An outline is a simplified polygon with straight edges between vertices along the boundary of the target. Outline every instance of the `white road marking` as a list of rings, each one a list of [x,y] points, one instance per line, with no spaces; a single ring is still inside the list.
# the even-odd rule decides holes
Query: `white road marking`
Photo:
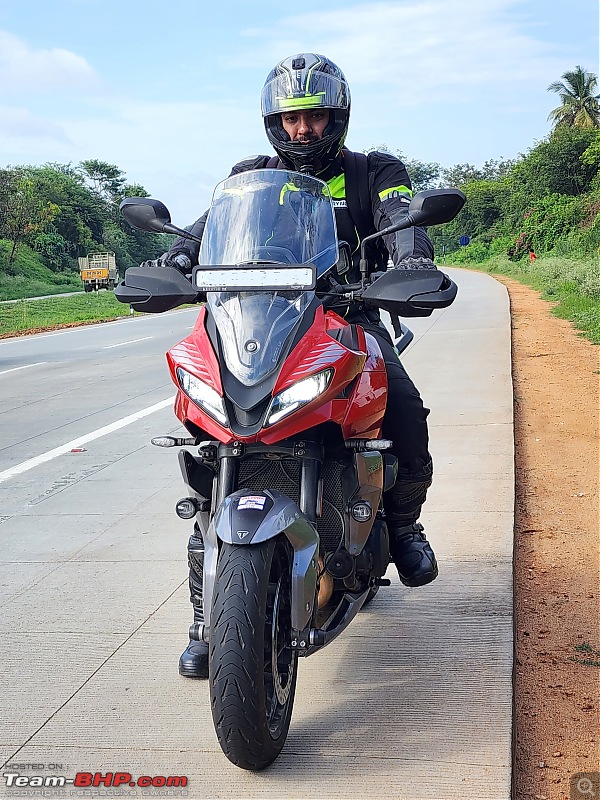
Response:
[[[146,340],[153,338],[154,337],[148,336],[137,339],[127,341],[107,346],[103,346],[102,350],[103,349],[109,349],[122,346],[129,344],[138,342]]]
[[[0,483],[51,460],[58,456],[66,453],[75,448],[80,447],[84,444],[114,432],[174,403],[175,395],[156,404],[82,436],[6,470],[0,473]]]
[[[25,365],[19,367],[11,368],[6,370],[0,371],[0,375],[19,370],[25,369],[36,366],[44,364],[48,362],[36,362],[36,363]]]

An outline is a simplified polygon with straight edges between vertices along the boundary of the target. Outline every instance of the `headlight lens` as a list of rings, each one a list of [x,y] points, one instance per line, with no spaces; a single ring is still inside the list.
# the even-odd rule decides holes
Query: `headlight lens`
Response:
[[[222,397],[216,391],[199,379],[180,367],[177,367],[177,378],[182,389],[196,404],[202,408],[214,418],[223,425],[228,425],[228,420]]]
[[[287,415],[295,411],[313,400],[325,391],[331,382],[334,373],[333,369],[328,369],[295,383],[274,397],[271,403],[267,416],[267,425],[273,425]]]

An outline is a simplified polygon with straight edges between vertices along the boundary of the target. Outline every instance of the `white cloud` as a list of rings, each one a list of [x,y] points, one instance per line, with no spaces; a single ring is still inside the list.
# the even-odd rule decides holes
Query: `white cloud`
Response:
[[[101,86],[100,78],[85,59],[64,49],[37,49],[11,34],[0,31],[0,98],[13,87],[20,99],[5,102],[30,108],[0,108],[0,154],[10,163],[76,162],[91,157],[117,164],[131,181],[139,182],[169,205],[176,221],[187,224],[207,207],[213,186],[227,175],[232,164],[253,153],[270,153],[257,104],[261,86],[269,69],[283,57],[304,50],[326,53],[345,71],[353,91],[353,111],[348,145],[359,150],[382,142],[410,157],[450,164],[467,162],[480,164],[488,158],[516,155],[547,132],[546,116],[553,100],[545,91],[548,84],[577,62],[560,44],[560,29],[556,34],[557,45],[543,43],[532,20],[524,17],[524,0],[452,0],[451,4],[440,0],[364,0],[337,10],[299,13],[271,20],[259,30],[244,30],[242,41],[235,35],[218,72],[219,91],[207,92],[209,70],[195,75],[192,87],[181,81],[178,97],[202,97],[202,102],[141,102],[139,96],[93,91]],[[76,87],[89,89],[84,96],[71,94]],[[173,97],[171,86],[164,92]]]
[[[13,34],[0,30],[0,94],[45,91],[49,89],[71,91],[86,88],[98,88],[101,84],[99,76],[84,58],[70,51],[58,48],[46,49],[36,49]]]
[[[21,163],[31,163],[41,157],[43,161],[50,160],[47,154],[52,151],[68,152],[71,147],[69,140],[62,125],[51,120],[38,116],[23,108],[0,105],[0,152],[10,155],[11,161]]]
[[[575,63],[571,48],[562,41],[560,28],[555,26],[554,43],[530,3],[523,0],[383,0],[368,3],[363,1],[337,9],[293,14],[274,21],[264,30],[245,30],[246,46],[235,63],[259,63],[271,68],[281,58],[304,50],[326,54],[344,70],[352,90],[353,108],[348,145],[358,150],[384,142],[393,150],[399,148],[409,157],[451,164],[467,161],[480,164],[489,157],[512,157],[548,132],[547,116],[551,101],[546,92],[547,85]]]
[[[462,97],[473,88],[514,85],[525,80],[531,85],[554,73],[564,65],[552,47],[527,33],[522,15],[518,13],[519,0],[487,0],[477,3],[472,0],[434,0],[395,2],[383,1],[346,6],[341,14],[339,10],[289,16],[272,23],[266,31],[247,30],[245,35],[251,40],[261,35],[261,59],[272,58],[273,63],[289,54],[307,49],[328,55],[343,69],[352,87],[363,88],[405,105],[416,105]]]

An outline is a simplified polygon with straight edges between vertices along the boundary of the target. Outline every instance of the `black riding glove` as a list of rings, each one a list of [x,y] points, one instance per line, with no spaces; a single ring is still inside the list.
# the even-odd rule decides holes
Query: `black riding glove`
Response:
[[[174,267],[184,274],[189,274],[192,269],[192,264],[189,256],[182,252],[176,253],[170,253],[169,251],[156,258],[158,259],[144,261],[139,265],[142,267]]]
[[[436,270],[437,268],[435,264],[431,259],[424,257],[409,257],[404,259],[397,264],[393,266],[393,269],[408,270],[416,270],[420,269],[427,270]]]

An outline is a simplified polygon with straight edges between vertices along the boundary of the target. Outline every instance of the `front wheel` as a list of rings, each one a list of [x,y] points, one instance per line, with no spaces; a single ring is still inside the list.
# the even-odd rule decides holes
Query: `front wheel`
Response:
[[[219,742],[227,758],[237,766],[250,770],[261,770],[274,761],[283,748],[291,719],[297,674],[297,652],[291,649],[291,573],[293,558],[291,547],[285,537],[281,536],[259,544],[240,546],[223,543],[218,559],[209,648],[209,678],[212,715]]]

